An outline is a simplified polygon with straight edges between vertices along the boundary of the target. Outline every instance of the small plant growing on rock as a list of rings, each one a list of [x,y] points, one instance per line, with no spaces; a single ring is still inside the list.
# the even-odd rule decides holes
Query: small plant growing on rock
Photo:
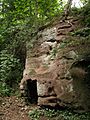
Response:
[[[58,49],[57,48],[53,48],[51,52],[51,59],[54,59],[55,58],[58,51]]]

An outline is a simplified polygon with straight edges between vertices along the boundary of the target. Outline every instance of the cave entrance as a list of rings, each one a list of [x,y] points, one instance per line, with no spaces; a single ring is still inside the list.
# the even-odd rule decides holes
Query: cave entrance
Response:
[[[27,94],[26,92],[27,96],[28,102],[32,104],[37,104],[38,99],[37,90],[37,80],[33,80],[29,79],[31,80],[27,80],[27,87],[26,85],[27,89]]]

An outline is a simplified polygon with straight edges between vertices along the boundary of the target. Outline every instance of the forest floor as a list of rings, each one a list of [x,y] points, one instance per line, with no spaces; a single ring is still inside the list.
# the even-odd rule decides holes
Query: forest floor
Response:
[[[29,116],[28,115],[29,110],[33,109],[31,108],[33,107],[33,108],[37,106],[33,105],[35,106],[30,106],[25,105],[25,104],[22,99],[15,96],[10,96],[12,97],[6,97],[0,98],[0,120],[30,120]]]
[[[9,96],[11,97],[0,97],[0,120],[90,120],[90,114],[87,115],[86,113],[86,115],[82,114],[81,115],[69,113],[68,114],[64,112],[62,112],[58,114],[55,113],[57,112],[50,111],[52,110],[46,111],[43,109],[38,109],[38,106],[34,104],[35,105],[28,104],[30,105],[26,105],[24,101],[21,97],[13,96]],[[44,112],[46,112],[46,116],[45,114]],[[30,118],[34,117],[33,118],[33,119]]]

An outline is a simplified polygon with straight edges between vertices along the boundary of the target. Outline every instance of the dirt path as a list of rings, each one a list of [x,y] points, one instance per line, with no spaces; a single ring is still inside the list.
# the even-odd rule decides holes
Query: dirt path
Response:
[[[23,99],[13,96],[12,97],[8,97],[0,98],[0,120],[30,120],[30,117],[29,119],[28,114],[29,110],[30,110],[36,106],[29,106],[25,105],[25,103],[21,100]]]

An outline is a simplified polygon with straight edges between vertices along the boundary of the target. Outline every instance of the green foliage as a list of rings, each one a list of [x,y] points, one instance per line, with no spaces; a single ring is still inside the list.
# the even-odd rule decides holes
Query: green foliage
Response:
[[[70,42],[66,41],[63,41],[59,46],[59,48],[65,48],[68,44]]]
[[[57,48],[53,48],[50,53],[51,57],[49,58],[54,59],[55,59],[57,52],[58,54],[58,49]]]
[[[80,15],[82,11],[81,8],[73,7],[71,13],[70,14],[71,16],[75,16],[76,18],[76,15]]]
[[[52,109],[54,110],[49,109],[45,108],[47,109],[40,109],[42,110],[37,109],[33,109],[35,110],[29,112],[29,115],[32,120],[40,120],[41,115],[42,116],[48,118],[48,120],[52,120],[50,119],[57,120],[89,120],[90,118],[90,113],[84,113],[80,114],[71,112],[66,110],[60,111],[62,110],[56,110]]]
[[[1,62],[0,67],[0,90],[1,94],[5,95],[9,95],[12,88],[16,88],[15,87],[19,79],[21,79],[21,69],[22,71],[21,65],[19,59],[16,58],[12,55],[8,53],[7,52],[6,50],[2,50],[0,54],[0,64]]]
[[[54,17],[56,13],[57,14],[58,12],[63,10],[63,8],[62,4],[58,4],[60,3],[56,0],[53,1],[51,0],[46,1],[48,0],[41,1],[43,0],[26,0],[28,1],[24,0],[3,0],[2,4],[3,8],[2,6],[2,11],[3,15],[2,15],[6,22],[8,26],[12,25],[13,23],[13,25],[20,24],[25,24],[25,22],[28,26],[32,27],[31,26],[37,27],[35,26],[38,26],[38,24],[42,24],[46,19],[52,19],[53,15]]]
[[[12,90],[14,87],[14,83],[17,83],[20,78],[21,80],[22,69],[23,71],[25,61],[26,53],[26,43],[28,40],[30,44],[29,47],[33,47],[34,40],[33,42],[31,38],[35,36],[38,30],[38,27],[43,25],[47,22],[51,21],[52,18],[64,10],[63,9],[62,1],[60,2],[57,0],[51,1],[53,0],[1,0],[0,5],[1,5],[0,10],[0,64],[1,62],[0,69],[0,88],[1,94],[3,94],[8,95]]]
[[[80,0],[83,5],[86,5],[87,4],[89,0]]]
[[[10,96],[11,91],[10,87],[7,86],[6,83],[2,82],[0,82],[0,96]]]
[[[85,28],[79,29],[72,33],[72,35],[81,36],[82,37],[86,37],[90,35],[90,28],[86,27]]]
[[[0,85],[1,87],[0,88],[2,92],[8,95],[13,87],[13,84],[18,82],[17,81],[21,78],[22,69],[23,71],[24,66],[26,51],[26,42],[29,41],[30,45],[28,46],[33,47],[34,41],[32,41],[32,36],[33,38],[36,34],[38,30],[38,28],[48,22],[51,22],[52,18],[63,13],[65,3],[61,0],[1,0],[0,5],[1,3],[0,12],[0,56],[1,54],[0,59],[1,64],[0,67]],[[85,7],[81,10],[84,11],[82,14],[84,16],[83,20],[86,26],[90,26],[90,2],[86,2],[88,3],[86,4],[85,0],[83,0],[85,5]],[[51,53],[53,58],[56,56],[57,50],[58,49],[53,49],[52,53]],[[67,45],[67,43],[62,43],[61,47],[63,47]],[[88,31],[85,31],[84,33],[86,37]],[[76,12],[75,14],[79,11],[77,10],[73,10]]]
[[[90,1],[88,0],[87,0],[83,3],[85,3],[85,5],[82,9],[81,16],[83,16],[81,22],[82,20],[82,22],[85,26],[90,27]]]
[[[39,120],[39,119],[42,113],[43,116],[42,112],[36,109],[34,110],[29,112],[29,115],[32,120]]]

